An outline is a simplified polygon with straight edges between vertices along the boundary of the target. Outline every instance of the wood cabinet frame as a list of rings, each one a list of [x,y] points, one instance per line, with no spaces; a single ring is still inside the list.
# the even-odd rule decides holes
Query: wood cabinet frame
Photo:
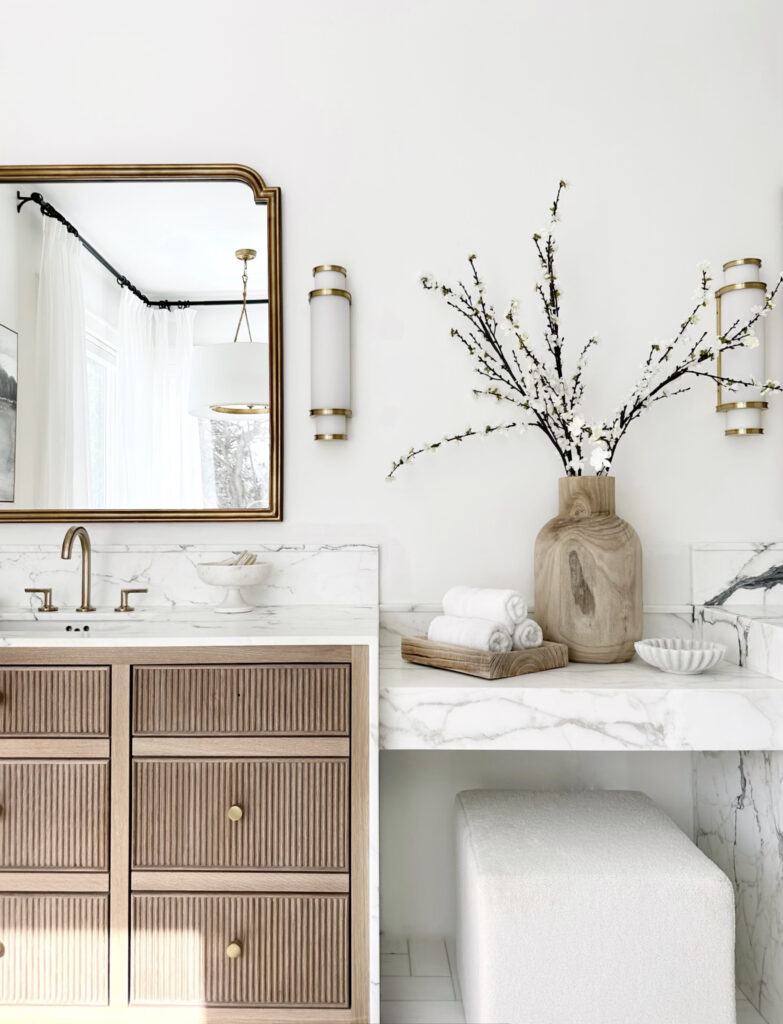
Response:
[[[105,666],[111,670],[111,739],[0,739],[0,757],[110,757],[110,813],[109,1006],[103,1007],[2,1006],[0,1015],[6,1024],[121,1024],[156,1024],[164,1017],[168,1024],[287,1024],[368,1024],[369,1008],[369,654],[366,646],[288,646],[78,647],[5,649],[2,668],[32,666]],[[130,812],[131,757],[183,741],[178,739],[131,738],[131,691],[133,666],[157,664],[208,665],[295,663],[341,662],[351,665],[351,731],[349,739],[324,737],[274,738],[187,737],[188,756],[247,756],[280,753],[281,745],[293,755],[322,756],[326,748],[350,754],[350,874],[253,872],[130,872],[131,817]],[[348,1009],[287,1009],[244,1007],[135,1007],[129,1005],[129,905],[132,884],[136,891],[239,892],[351,892],[350,1005]],[[99,873],[1,872],[0,890],[7,892],[106,892],[107,876]]]

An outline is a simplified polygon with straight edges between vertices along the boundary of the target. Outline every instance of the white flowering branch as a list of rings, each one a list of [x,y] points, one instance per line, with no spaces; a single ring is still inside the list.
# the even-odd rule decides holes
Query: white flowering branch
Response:
[[[469,438],[486,436],[498,432],[505,432],[517,428],[524,430],[524,424],[514,422],[506,424],[500,424],[492,426],[488,425],[477,430],[468,426],[464,431],[450,435],[445,435],[438,441],[425,444],[418,448],[412,448],[393,463],[392,467],[387,477],[390,481],[393,477],[397,470],[425,452],[436,450],[445,444],[454,442],[459,443]]]
[[[633,391],[610,420],[587,425],[581,412],[584,395],[584,373],[590,352],[599,342],[593,335],[581,347],[573,373],[566,373],[564,340],[560,327],[561,291],[556,273],[554,227],[559,220],[560,201],[568,183],[560,181],[550,211],[550,226],[545,238],[537,233],[532,236],[542,275],[534,288],[544,310],[544,351],[537,354],[519,321],[519,301],[513,298],[499,324],[494,306],[486,299],[486,287],[478,272],[476,254],[469,255],[470,278],[452,287],[424,274],[420,282],[425,289],[440,292],[449,308],[457,314],[457,324],[449,332],[474,360],[476,373],[486,381],[473,395],[513,404],[522,414],[513,422],[447,434],[436,442],[412,448],[394,461],[386,479],[393,479],[399,469],[423,453],[470,438],[532,426],[542,431],[556,449],[567,475],[581,475],[585,465],[585,447],[592,446],[590,463],[597,474],[608,473],[619,443],[633,423],[656,402],[691,390],[686,378],[707,378],[730,391],[740,387],[759,388],[762,394],[783,389],[778,381],[744,380],[716,373],[704,367],[719,354],[759,345],[752,328],[772,309],[783,280],[783,274],[746,322],[737,321],[713,343],[708,342],[708,331],[700,331],[695,339],[690,336],[710,298],[711,275],[706,264],[700,267],[700,284],[690,313],[668,341],[651,345]]]

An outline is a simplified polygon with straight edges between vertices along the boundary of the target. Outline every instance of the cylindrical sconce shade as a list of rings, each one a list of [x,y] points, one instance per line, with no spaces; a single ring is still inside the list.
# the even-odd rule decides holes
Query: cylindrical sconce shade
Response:
[[[223,418],[230,416],[269,413],[269,345],[262,342],[228,342],[193,346],[192,350],[189,413],[204,418]]]
[[[346,269],[335,265],[314,267],[314,288],[310,293],[311,351],[311,401],[310,414],[315,420],[315,440],[347,440],[347,421],[351,415],[350,294],[346,289]]]
[[[736,324],[745,323],[753,317],[752,308],[765,302],[766,284],[759,280],[761,260],[757,258],[744,258],[730,261],[723,265],[724,283],[716,292],[717,331],[719,336]],[[760,399],[758,388],[740,387],[728,392],[719,385],[716,410],[725,415],[725,432],[727,436],[746,436],[763,434],[762,414],[768,403]],[[743,348],[718,356],[717,375],[741,379],[763,381],[765,377],[765,321],[759,317],[750,332],[759,340],[756,348]]]

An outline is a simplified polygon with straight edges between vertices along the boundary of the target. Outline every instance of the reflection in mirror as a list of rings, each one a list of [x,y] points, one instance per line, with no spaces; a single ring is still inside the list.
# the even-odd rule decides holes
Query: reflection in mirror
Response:
[[[0,288],[0,352],[0,508],[79,510],[262,510],[270,508],[270,410],[267,210],[241,181],[56,181],[0,185],[0,261],[13,267]]]

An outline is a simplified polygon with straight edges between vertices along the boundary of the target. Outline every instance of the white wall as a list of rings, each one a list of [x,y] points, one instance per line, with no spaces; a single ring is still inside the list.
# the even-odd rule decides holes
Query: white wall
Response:
[[[453,809],[455,795],[464,789],[501,788],[541,790],[575,790],[587,788],[639,790],[655,800],[687,834],[693,836],[692,762],[690,753],[635,752],[631,753],[438,751],[384,751],[381,756],[381,918],[383,931],[390,935],[453,936],[456,929],[454,816]]]
[[[558,462],[538,436],[481,441],[422,461],[391,487],[383,481],[391,458],[414,442],[495,416],[469,399],[470,367],[448,339],[450,321],[436,299],[417,286],[422,270],[454,277],[471,249],[480,254],[498,304],[514,293],[523,299],[528,324],[535,268],[528,236],[542,225],[555,183],[563,175],[575,183],[564,204],[561,243],[565,327],[574,344],[597,328],[605,341],[592,375],[594,415],[619,401],[648,343],[677,327],[696,284],[696,262],[759,254],[772,275],[781,265],[783,7],[775,0],[560,1],[530,0],[404,0],[382,4],[358,0],[214,3],[137,0],[130,9],[93,0],[35,5],[37,32],[31,35],[29,3],[7,0],[0,37],[0,159],[4,163],[242,161],[283,189],[285,379],[285,523],[256,526],[95,526],[96,540],[241,538],[381,541],[384,601],[435,601],[455,579],[532,586],[532,546],[537,529],[553,513]],[[781,536],[783,403],[775,403],[764,439],[725,439],[707,387],[658,409],[629,436],[616,462],[619,510],[637,527],[645,547],[647,602],[685,601],[689,595],[687,544],[693,540]],[[349,444],[314,443],[308,419],[308,291],[312,265],[326,261],[347,265],[354,298],[356,400]],[[0,543],[59,539],[61,526],[1,526]],[[771,325],[769,373],[783,377],[779,310]]]

